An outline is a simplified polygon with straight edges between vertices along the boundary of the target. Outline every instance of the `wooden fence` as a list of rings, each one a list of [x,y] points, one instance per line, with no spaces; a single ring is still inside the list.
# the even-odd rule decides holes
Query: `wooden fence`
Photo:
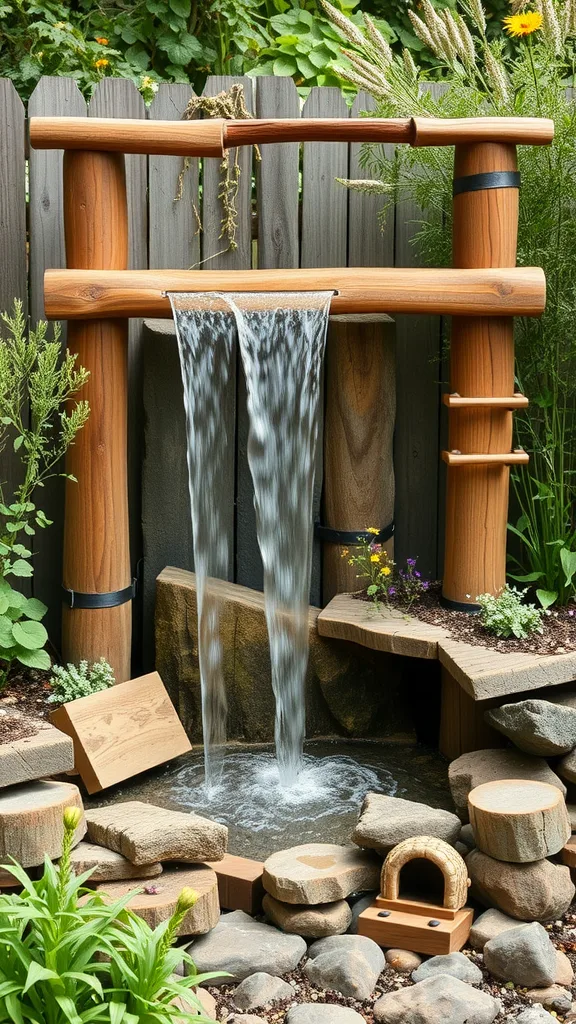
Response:
[[[252,152],[242,149],[238,209],[237,250],[223,253],[220,236],[219,160],[206,160],[201,171],[194,160],[185,176],[182,200],[175,201],[183,161],[178,157],[130,155],[126,158],[131,268],[188,268],[206,258],[211,269],[417,265],[417,255],[411,243],[419,212],[405,205],[381,227],[378,220],[380,198],[349,192],[335,181],[335,177],[365,177],[358,164],[359,146],[342,143],[306,143],[300,160],[299,144],[263,147],[261,163],[254,163],[255,203],[252,194]],[[34,321],[43,316],[43,270],[65,265],[62,213],[61,152],[26,150],[27,114],[180,119],[192,93],[187,85],[161,85],[149,110],[131,81],[102,79],[88,104],[71,78],[43,78],[36,87],[26,111],[9,80],[0,80],[0,309],[8,309],[17,295],[24,300]],[[442,429],[439,370],[441,335],[438,317],[397,317],[397,413],[395,443],[397,557],[418,556],[422,570],[434,576],[441,566],[443,481],[439,454]],[[230,579],[257,586],[252,568],[255,537],[250,485],[245,455],[247,420],[241,375],[230,383],[229,400],[222,414],[236,440],[222,483],[233,558],[228,570]],[[361,94],[350,109],[337,89],[313,88],[301,111],[295,84],[288,78],[239,79],[211,77],[204,91],[210,96],[238,81],[243,83],[248,106],[259,117],[346,117],[368,108],[370,100]],[[142,536],[142,471],[145,431],[143,408],[143,324],[133,321],[130,330],[130,485],[132,561],[142,563],[146,579],[147,538]],[[38,542],[32,591],[49,605],[48,627],[56,643],[59,635],[63,489],[59,483],[42,493],[43,508],[55,524]],[[17,457],[6,450],[2,455],[1,478],[11,483],[17,471]],[[319,581],[316,573],[312,599],[319,601]],[[189,527],[179,517],[181,534],[189,537]],[[184,467],[185,450],[175,453]],[[200,214],[203,230],[199,233],[196,211]]]

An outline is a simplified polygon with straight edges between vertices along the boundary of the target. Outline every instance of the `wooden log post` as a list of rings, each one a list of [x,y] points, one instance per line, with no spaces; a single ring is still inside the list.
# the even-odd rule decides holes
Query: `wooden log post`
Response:
[[[394,483],[393,442],[396,402],[394,324],[386,314],[331,315],[326,352],[323,522],[318,531],[323,543],[323,604],[327,603],[338,593],[355,591],[361,588],[356,569],[341,554],[370,525],[382,530],[381,540],[389,556],[393,557]]]
[[[503,459],[494,463],[447,461],[446,535],[443,598],[447,606],[458,609],[478,610],[477,596],[487,592],[496,594],[504,587],[506,575],[506,540],[510,465]],[[519,186],[515,146],[507,143],[456,145],[455,160],[453,247],[453,264],[459,268],[514,267],[516,262]],[[479,398],[502,397],[514,398],[513,317],[456,317],[452,321],[450,374],[452,392],[458,396]],[[499,404],[449,407],[449,448],[452,454],[473,454],[510,455],[512,444],[512,410]]]
[[[81,396],[90,402],[90,418],[67,454],[67,470],[78,482],[66,481],[63,583],[65,602],[63,618],[63,655],[65,661],[96,660],[103,656],[111,664],[118,683],[130,679],[131,615],[131,583],[128,520],[127,454],[127,319],[96,319],[68,324],[68,348],[78,355],[78,363],[90,370],[90,378]],[[128,264],[128,217],[123,154],[118,153],[70,151],[64,157],[64,211],[67,266],[74,269],[125,270]]]
[[[525,779],[488,782],[470,791],[468,798],[469,814],[475,841],[479,850],[498,860],[515,863],[527,863],[541,860],[559,853],[571,836],[571,828],[563,793],[550,784]]]

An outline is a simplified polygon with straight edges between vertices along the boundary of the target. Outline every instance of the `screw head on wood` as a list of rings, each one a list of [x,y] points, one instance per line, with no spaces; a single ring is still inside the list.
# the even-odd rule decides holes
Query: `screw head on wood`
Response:
[[[381,918],[386,918],[390,916],[391,916],[391,912],[386,910],[382,911],[380,911],[377,916]]]
[[[430,927],[435,927],[439,926],[441,922],[439,920],[435,919],[431,919],[428,923],[429,928]]]

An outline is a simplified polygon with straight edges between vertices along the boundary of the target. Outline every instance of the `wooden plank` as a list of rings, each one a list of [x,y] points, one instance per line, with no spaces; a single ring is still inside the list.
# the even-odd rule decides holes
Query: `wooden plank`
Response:
[[[230,150],[230,161],[238,160],[240,171],[239,185],[236,201],[237,212],[236,251],[224,251],[228,243],[225,237],[220,237],[223,212],[221,202],[218,198],[221,176],[220,159],[207,159],[203,161],[202,244],[203,269],[249,269],[252,265],[252,226],[251,221],[252,149],[247,147],[238,151]],[[235,506],[236,484],[236,440],[228,445],[227,459],[221,473],[221,489],[218,502],[228,544],[228,580],[236,579],[236,523]],[[203,94],[212,97],[236,84],[242,84],[247,108],[253,111],[253,81],[247,77],[209,76]],[[236,436],[236,407],[237,373],[231,371],[222,408],[222,422],[231,443]],[[240,362],[237,353],[236,366]]]
[[[371,195],[351,190],[348,193],[348,265],[370,267],[394,265],[395,207],[388,212],[385,222],[382,223],[379,215],[383,204],[383,195]],[[359,161],[361,145],[353,142],[350,146],[348,178],[353,179],[364,179],[372,177],[368,170],[361,167]],[[362,111],[372,111],[376,105],[374,99],[364,92],[359,92],[352,107],[352,116],[357,117]],[[394,145],[386,144],[383,148],[387,157],[393,157]]]
[[[29,156],[29,269],[30,315],[33,323],[44,317],[44,289],[43,278],[45,269],[65,267],[65,250],[63,216],[62,150],[31,150]],[[61,594],[64,508],[64,480],[54,479],[46,484],[39,499],[39,504],[53,524],[47,531],[40,531],[35,539],[34,576],[32,582],[34,595],[44,601],[49,608],[44,622],[52,640],[58,649],[60,645],[61,617]],[[74,80],[57,77],[42,77],[31,95],[28,105],[28,116],[50,116],[80,117],[86,115],[86,104]],[[63,346],[66,340],[66,325],[63,324]]]
[[[344,187],[335,182],[336,177],[348,177],[349,148],[347,143],[305,143],[303,147],[302,182],[302,217],[300,267],[305,268],[347,266],[348,207],[348,194]],[[302,116],[325,118],[349,117],[349,110],[339,89],[314,87],[311,91],[303,107]],[[318,606],[321,602],[322,572],[321,562],[322,554],[320,542],[315,539],[313,548],[310,601]],[[320,439],[316,451],[313,515],[314,521],[319,521],[321,516],[323,464],[322,444]],[[323,437],[324,382],[321,383],[319,439]]]
[[[130,548],[132,571],[136,571],[142,553],[141,522],[141,455],[143,443],[142,378],[142,319],[134,319],[129,326],[128,345],[128,476]],[[140,155],[127,155],[125,159],[128,214],[129,248],[128,266],[132,269],[148,268],[147,157]],[[89,105],[88,114],[93,117],[146,119],[146,108],[142,97],[133,82],[126,79],[103,78],[97,85]],[[141,602],[137,600],[133,604],[133,652],[136,667],[140,667],[141,625]]]
[[[11,81],[7,79],[0,79],[0,264],[2,271],[0,278],[0,310],[12,311],[14,298],[22,299],[25,313],[28,305],[27,288],[25,129],[25,112],[24,107]],[[10,504],[16,486],[23,479],[20,458],[9,443],[0,455],[0,476],[5,498]],[[31,592],[30,581],[19,580],[18,584],[27,594]]]
[[[300,148],[298,143],[264,146],[261,150],[261,161],[255,163],[257,190],[258,235],[257,246],[257,263],[259,268],[274,269],[298,267],[299,253],[299,162]],[[240,362],[238,383],[237,446],[236,568],[237,583],[262,590],[263,582],[262,562],[256,537],[253,484],[247,461],[248,419],[246,404],[246,387],[243,370]],[[256,100],[256,113],[259,118],[294,118],[299,116],[300,102],[294,82],[290,78],[265,76],[257,79]]]
[[[476,701],[442,665],[441,670],[441,694],[440,727],[438,744],[440,752],[452,760],[469,751],[502,747],[506,745],[505,737],[487,724],[484,718],[484,712],[499,701]]]
[[[75,752],[75,764],[89,793],[95,793],[190,750],[191,746],[158,673],[154,672],[68,703],[51,713],[50,718],[54,725],[73,738]]]
[[[446,631],[440,627],[421,622],[415,618],[399,612],[388,615],[379,613],[371,603],[356,599],[346,594],[340,594],[333,598],[320,614],[317,621],[319,634],[323,636],[352,641],[375,650],[418,658],[433,659],[438,658],[438,645],[446,636]]]
[[[252,916],[261,913],[264,890],[262,879],[263,873],[263,863],[246,858],[225,853],[223,860],[207,863],[214,870],[218,879],[218,887],[220,904],[221,908],[229,910],[241,910]]]
[[[189,269],[200,259],[200,238],[197,211],[199,211],[198,176],[198,159],[193,157],[185,171],[183,157],[152,155],[148,162],[149,190],[149,254],[148,267],[153,268],[166,268]],[[149,118],[161,120],[180,120],[193,94],[188,84],[161,84],[149,110]],[[177,199],[181,187],[181,198]]]

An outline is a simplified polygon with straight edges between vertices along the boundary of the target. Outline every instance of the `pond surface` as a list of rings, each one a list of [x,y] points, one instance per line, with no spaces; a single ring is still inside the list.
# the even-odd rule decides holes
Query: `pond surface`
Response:
[[[196,812],[226,824],[229,829],[229,852],[262,860],[274,851],[307,842],[348,843],[365,793],[371,791],[422,802],[438,808],[453,809],[447,778],[447,762],[436,750],[421,746],[339,740],[306,743],[303,769],[295,786],[287,789],[280,786],[277,764],[272,748],[237,745],[229,746],[226,754],[222,784],[209,792],[204,785],[203,753],[200,749],[173,761],[169,765],[86,800],[91,807],[126,800],[140,800],[179,810]]]

